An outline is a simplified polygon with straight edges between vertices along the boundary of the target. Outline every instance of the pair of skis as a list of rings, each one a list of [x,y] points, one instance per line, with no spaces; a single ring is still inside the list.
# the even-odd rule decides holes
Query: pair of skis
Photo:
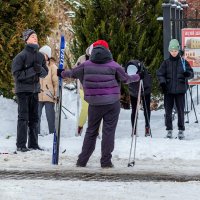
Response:
[[[58,82],[57,99],[56,106],[55,127],[53,143],[52,164],[57,165],[59,160],[59,154],[60,136],[61,120],[62,102],[62,86],[63,82],[61,77],[60,76]],[[65,39],[63,35],[61,35],[60,46],[60,52],[59,65],[59,69],[63,69],[64,67],[64,61],[65,43]]]
[[[59,154],[60,138],[61,120],[61,116],[62,108],[63,107],[66,109],[64,106],[62,106],[62,88],[63,82],[61,77],[59,77],[58,84],[57,97],[56,108],[55,113],[56,111],[55,122],[55,128],[53,142],[53,147],[52,160],[52,164],[57,165],[59,160]],[[65,43],[65,39],[63,35],[61,36],[60,47],[60,52],[59,65],[59,69],[63,69],[64,67],[64,61]],[[80,108],[79,97],[80,99],[79,93],[80,85],[78,86],[77,97],[77,119],[79,116],[79,106]],[[68,110],[70,113],[74,115],[74,113],[72,113]],[[79,82],[78,79],[77,82]],[[78,118],[77,121],[78,123]]]

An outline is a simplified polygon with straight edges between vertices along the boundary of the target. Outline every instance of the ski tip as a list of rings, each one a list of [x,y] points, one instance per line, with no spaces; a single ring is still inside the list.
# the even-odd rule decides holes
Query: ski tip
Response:
[[[65,39],[64,35],[61,35],[61,37],[60,48],[63,49],[65,48]]]

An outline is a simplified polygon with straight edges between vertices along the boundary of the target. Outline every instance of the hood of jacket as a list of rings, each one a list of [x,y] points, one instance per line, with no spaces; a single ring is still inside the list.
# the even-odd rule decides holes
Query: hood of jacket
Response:
[[[104,47],[99,45],[99,46],[94,47],[91,54],[90,59],[90,61],[94,62],[92,63],[102,64],[112,61],[113,59],[112,55],[110,51]]]
[[[127,69],[129,65],[134,65],[137,69],[138,71],[136,72],[140,72],[141,70],[142,63],[138,60],[130,60],[125,66],[125,70],[127,73]]]

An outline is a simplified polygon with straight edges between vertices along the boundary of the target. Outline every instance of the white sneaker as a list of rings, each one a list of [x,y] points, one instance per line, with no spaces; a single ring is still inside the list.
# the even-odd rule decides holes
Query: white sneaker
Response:
[[[178,138],[181,140],[185,138],[184,133],[184,131],[183,130],[179,130],[178,134]]]
[[[166,138],[170,138],[171,140],[172,136],[172,130],[168,130],[168,132],[166,136]]]

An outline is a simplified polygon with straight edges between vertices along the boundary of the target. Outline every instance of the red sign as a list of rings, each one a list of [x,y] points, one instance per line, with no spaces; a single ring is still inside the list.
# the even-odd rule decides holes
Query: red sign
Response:
[[[200,29],[198,28],[184,28],[186,29],[182,29],[182,49],[185,49],[185,58],[190,64],[193,69],[194,73],[194,78],[189,80],[189,84],[191,85],[195,85],[200,84]]]

